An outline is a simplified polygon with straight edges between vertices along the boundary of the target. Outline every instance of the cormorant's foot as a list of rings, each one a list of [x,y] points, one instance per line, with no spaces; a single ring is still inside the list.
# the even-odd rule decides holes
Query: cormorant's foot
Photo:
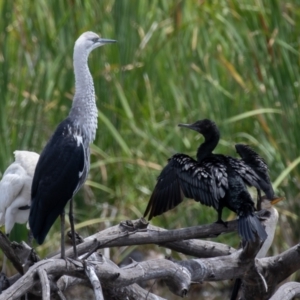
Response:
[[[228,226],[228,222],[226,222],[221,219],[218,220],[214,223],[225,225],[223,226],[227,228]]]

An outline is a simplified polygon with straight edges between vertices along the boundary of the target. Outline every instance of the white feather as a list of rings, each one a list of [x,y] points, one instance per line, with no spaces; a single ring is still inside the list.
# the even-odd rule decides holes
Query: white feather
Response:
[[[264,199],[261,204],[262,208],[267,210],[270,212],[270,216],[265,220],[263,222],[264,227],[265,225],[265,230],[268,236],[266,240],[264,242],[260,250],[257,254],[256,256],[257,258],[261,258],[265,257],[267,253],[273,242],[274,237],[278,220],[278,212],[275,207],[271,205],[270,201],[266,199]]]
[[[15,151],[15,161],[6,170],[0,183],[0,225],[5,225],[5,231],[8,235],[16,222],[22,224],[28,221],[29,209],[25,210],[20,210],[19,207],[30,205],[31,197],[31,189],[32,181],[35,169],[39,156],[37,153],[28,151]]]

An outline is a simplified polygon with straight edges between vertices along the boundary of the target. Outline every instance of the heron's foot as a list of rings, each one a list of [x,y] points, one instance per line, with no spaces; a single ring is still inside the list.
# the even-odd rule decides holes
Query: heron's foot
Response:
[[[84,263],[86,262],[82,259],[78,258],[75,259],[67,257],[65,261],[66,261],[66,268],[68,271],[71,264],[79,268],[84,268]]]
[[[75,231],[75,241],[76,245],[78,245],[84,242],[84,238],[78,234],[79,233]],[[69,239],[71,242],[72,244],[72,234],[71,230],[67,232],[67,235]]]

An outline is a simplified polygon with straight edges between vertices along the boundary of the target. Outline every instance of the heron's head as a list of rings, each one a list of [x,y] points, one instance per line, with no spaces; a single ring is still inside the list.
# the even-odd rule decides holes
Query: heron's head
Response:
[[[109,43],[113,43],[117,42],[115,40],[100,38],[96,33],[89,31],[87,32],[85,32],[76,40],[75,45],[75,49],[80,49],[85,51],[89,54],[94,49]]]
[[[194,123],[190,124],[178,124],[179,127],[185,127],[196,131],[206,136],[212,132],[217,130],[217,128],[216,124],[212,121],[208,119],[202,119],[204,120],[199,120]]]

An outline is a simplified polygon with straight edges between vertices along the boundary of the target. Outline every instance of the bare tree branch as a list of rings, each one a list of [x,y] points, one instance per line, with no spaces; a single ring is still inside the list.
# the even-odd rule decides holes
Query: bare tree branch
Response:
[[[256,241],[255,243],[247,243],[245,247],[228,256],[200,259],[194,259],[176,262],[188,269],[192,276],[191,280],[194,282],[215,281],[226,280],[243,276],[246,271],[255,263],[255,256],[260,248],[260,242]]]
[[[294,298],[295,297],[300,296],[300,283],[296,282],[289,282],[284,284],[283,284],[269,300],[289,300]]]
[[[24,274],[22,264],[18,256],[16,255],[11,243],[8,239],[5,234],[2,233],[2,231],[0,231],[0,247],[4,253],[6,257],[10,260],[16,269],[20,274]]]
[[[94,290],[95,298],[97,300],[104,300],[103,294],[100,281],[99,280],[94,269],[94,266],[90,263],[87,260],[85,263],[85,273],[89,279]]]
[[[114,296],[114,299],[119,300],[123,300],[126,296],[131,299],[138,299],[157,300],[167,300],[164,298],[162,298],[147,291],[142,288],[137,284],[134,284],[120,288],[115,288],[109,289],[110,296]]]
[[[67,300],[63,293],[61,292],[63,291],[58,290],[57,295],[58,293],[59,298],[62,300]]]
[[[209,241],[197,240],[186,240],[182,241],[174,242],[161,243],[157,245],[188,255],[196,257],[203,258],[222,256],[230,255],[236,251],[234,248],[229,246],[225,244]]]
[[[220,235],[221,234],[236,231],[237,227],[237,221],[229,221],[227,228],[222,224],[215,223],[207,225],[197,226],[182,229],[168,230],[145,223],[141,219],[138,220],[122,222],[118,225],[106,229],[86,238],[82,244],[78,245],[78,254],[81,255],[85,253],[92,252],[105,247],[115,247],[148,244],[153,244],[164,245],[170,248],[182,249],[189,243],[178,244],[178,241],[187,240],[195,238],[208,238]],[[199,241],[192,243],[198,246],[197,253],[197,257],[210,257],[218,255],[227,255],[233,252],[233,248],[218,243]],[[66,252],[66,257],[73,257],[73,251],[70,247]],[[183,253],[191,255],[195,254],[196,250],[191,250],[191,253],[186,250]],[[52,258],[59,258],[61,254],[57,254]],[[146,227],[139,227],[140,222]],[[210,253],[206,250],[209,248],[212,250]],[[177,244],[166,244],[175,242]]]
[[[263,275],[266,280],[268,286],[268,290],[269,291],[265,292],[262,286],[257,284],[253,277],[253,274],[249,273],[244,276],[244,280],[247,284],[243,284],[243,299],[251,299],[247,296],[253,294],[253,300],[258,299],[269,299],[273,294],[278,284],[295,272],[300,269],[300,244],[298,244],[293,247],[282,253],[276,256],[265,258],[259,259],[256,265],[256,269]],[[255,299],[254,295],[260,295],[260,298],[256,297]],[[256,294],[259,289],[260,294]],[[255,290],[252,289],[256,286]]]
[[[109,260],[103,257],[102,263],[94,264],[95,271],[99,279],[104,282],[108,282],[111,286],[118,287],[124,287],[132,284],[138,281],[162,278],[166,278],[173,281],[176,289],[172,291],[181,296],[185,295],[189,288],[191,275],[186,269],[168,260],[154,260],[138,263],[134,263],[121,269]],[[37,270],[44,270],[48,275],[52,275],[57,278],[63,275],[67,275],[81,278],[85,278],[84,267],[80,261],[67,262],[61,259],[50,259],[48,260],[40,261],[30,268],[24,276],[0,295],[0,300],[12,299],[16,299],[26,293],[34,286]]]
[[[265,300],[270,298],[274,292],[278,284],[300,268],[300,244],[297,245],[277,256],[259,259],[255,257],[260,248],[260,241],[245,244],[243,249],[236,250],[224,244],[198,240],[187,240],[187,238],[214,236],[224,232],[236,230],[236,222],[229,222],[228,229],[220,224],[214,224],[174,230],[167,230],[147,224],[141,219],[136,221],[127,221],[102,231],[85,239],[83,243],[78,245],[78,252],[85,257],[88,252],[88,264],[93,267],[95,274],[91,274],[87,277],[85,272],[84,263],[80,261],[69,259],[67,261],[56,258],[41,261],[30,267],[26,274],[22,276],[22,280],[17,280],[21,275],[15,276],[16,282],[0,295],[0,299],[16,299],[30,291],[42,291],[48,297],[50,290],[59,293],[61,299],[65,299],[62,293],[73,285],[81,283],[91,288],[91,283],[95,282],[98,290],[101,281],[103,296],[108,295],[115,299],[120,299],[117,293],[127,293],[128,297],[135,295],[137,299],[161,299],[136,285],[135,283],[152,279],[164,278],[172,293],[182,296],[186,294],[189,288],[190,282],[217,281],[239,278],[244,282],[241,291],[243,300]],[[97,248],[131,245],[150,244],[151,243],[188,253],[192,253],[199,258],[175,262],[164,259],[159,259],[132,263],[126,267],[120,268],[107,258],[100,256],[95,252]],[[18,254],[22,261],[27,260],[28,254],[24,255]],[[73,249],[67,250],[67,255],[73,256]],[[69,278],[66,286],[62,283],[64,278]],[[9,244],[10,249],[15,255],[17,251]],[[37,274],[43,287],[49,285],[49,287],[42,289]],[[291,291],[298,290],[292,285]],[[26,246],[23,250],[29,252]]]
[[[37,272],[39,276],[41,283],[42,290],[42,294],[43,300],[50,300],[50,284],[45,269],[38,269]]]
[[[103,285],[103,293],[107,298],[111,298],[115,300],[122,300],[127,297],[130,299],[136,299],[159,300],[167,300],[160,297],[151,293],[151,292],[147,291],[141,287],[137,284],[132,284],[127,286],[121,287],[115,287],[108,284]],[[62,276],[58,281],[58,288],[64,292],[68,292],[68,289],[72,289],[76,286],[83,286],[90,287],[90,283],[86,280],[73,277],[66,276]]]

